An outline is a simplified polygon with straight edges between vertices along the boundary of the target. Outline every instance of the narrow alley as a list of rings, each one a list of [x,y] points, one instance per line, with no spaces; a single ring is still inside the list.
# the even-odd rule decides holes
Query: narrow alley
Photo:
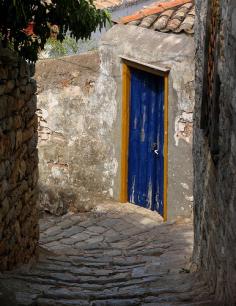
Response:
[[[41,234],[40,243],[40,258],[36,264],[32,264],[31,269],[27,266],[22,267],[18,271],[1,273],[1,281],[8,287],[14,290],[19,305],[56,306],[69,305],[82,306],[91,305],[125,305],[180,305],[184,306],[197,305],[207,306],[211,304],[209,292],[204,283],[197,279],[195,273],[189,273],[190,257],[192,253],[193,235],[192,223],[186,219],[181,222],[163,223],[158,214],[131,204],[121,204],[108,202],[97,206],[92,212],[74,214],[70,213],[60,217],[45,216],[40,223]]]

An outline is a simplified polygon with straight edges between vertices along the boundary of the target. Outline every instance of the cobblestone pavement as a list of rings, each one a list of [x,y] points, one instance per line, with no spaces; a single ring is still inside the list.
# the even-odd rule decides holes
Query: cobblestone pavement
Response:
[[[41,220],[40,260],[28,269],[24,267],[19,270],[2,274],[1,278],[7,286],[14,290],[19,305],[56,306],[69,305],[80,306],[78,305],[89,306],[116,305],[122,306],[135,305],[163,305],[202,306],[213,305],[207,289],[202,281],[196,278],[195,274],[189,273],[188,267],[191,254],[193,237],[192,226],[190,222],[176,223],[163,223],[157,213],[154,213],[131,204],[106,203],[97,207],[94,212],[75,214],[70,213],[62,217],[55,217],[47,216]]]

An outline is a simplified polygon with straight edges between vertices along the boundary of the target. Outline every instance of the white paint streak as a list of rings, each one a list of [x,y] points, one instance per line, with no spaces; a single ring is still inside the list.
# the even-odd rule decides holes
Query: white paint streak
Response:
[[[143,115],[142,123],[141,134],[141,141],[144,142],[145,140],[145,128],[144,130],[146,119],[146,106],[144,106]]]
[[[131,193],[130,202],[133,203],[134,203],[134,198],[135,184],[135,178],[136,180],[135,176],[133,176],[132,183]]]
[[[150,179],[148,187],[148,194],[147,201],[148,199],[148,204],[147,208],[150,209],[151,209],[152,203],[152,183],[151,179]]]

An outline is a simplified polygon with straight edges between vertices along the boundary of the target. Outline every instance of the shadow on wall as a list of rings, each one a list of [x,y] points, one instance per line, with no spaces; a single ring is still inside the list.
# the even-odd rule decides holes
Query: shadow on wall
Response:
[[[39,190],[38,205],[41,212],[47,212],[53,215],[58,216],[65,214],[69,211],[74,212],[86,212],[90,211],[95,208],[96,203],[99,199],[99,197],[95,197],[92,195],[83,187],[79,190],[76,188],[69,188],[71,187],[63,188],[59,187],[56,185],[51,185],[49,186],[45,184],[39,183]]]

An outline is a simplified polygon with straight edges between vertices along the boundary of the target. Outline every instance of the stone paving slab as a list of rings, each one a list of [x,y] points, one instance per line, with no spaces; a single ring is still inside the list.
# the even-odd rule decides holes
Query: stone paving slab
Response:
[[[205,284],[194,274],[188,272],[192,247],[193,234],[191,221],[163,223],[161,218],[157,213],[146,210],[131,204],[104,203],[97,206],[93,212],[76,214],[70,213],[62,217],[45,216],[40,222],[41,235],[40,244],[40,254],[38,262],[29,267],[6,273],[0,275],[0,279],[15,292],[18,305],[47,306],[72,305],[76,306],[129,305],[174,305],[205,306],[214,304]]]

